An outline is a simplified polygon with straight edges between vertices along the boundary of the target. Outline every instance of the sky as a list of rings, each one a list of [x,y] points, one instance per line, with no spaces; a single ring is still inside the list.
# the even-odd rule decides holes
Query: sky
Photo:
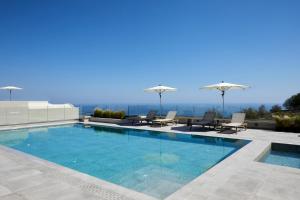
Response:
[[[232,103],[281,103],[290,96],[300,91],[300,1],[282,0],[206,0],[48,0],[0,0],[0,86],[15,85],[25,89],[13,93],[14,100],[46,100],[57,103],[151,103],[157,101],[158,95],[143,92],[145,88],[161,84],[177,88],[177,92],[164,94],[164,101],[171,103],[220,103],[220,94],[216,91],[198,90],[202,86],[222,81],[250,85],[250,89],[243,91],[229,91],[226,95],[226,101]],[[7,100],[9,96],[6,91],[0,91],[0,100]]]

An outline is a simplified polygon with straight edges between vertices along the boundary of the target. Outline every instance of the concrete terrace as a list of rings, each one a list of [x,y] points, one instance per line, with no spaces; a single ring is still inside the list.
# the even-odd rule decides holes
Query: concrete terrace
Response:
[[[193,134],[220,137],[253,140],[250,143],[232,155],[174,193],[165,199],[170,200],[211,200],[228,199],[233,200],[238,199],[249,200],[247,199],[274,200],[285,199],[290,200],[299,199],[300,193],[300,169],[267,164],[255,161],[270,147],[271,142],[276,142],[294,144],[300,144],[300,139],[299,134],[291,133],[283,133],[268,131],[251,129],[234,134],[220,134],[213,131],[206,132],[196,129],[190,133],[183,125],[175,125],[177,126],[159,127],[139,126],[134,128],[188,134]],[[26,200],[57,199],[117,199],[155,199],[146,195],[99,179],[29,155],[0,145],[0,199]],[[119,127],[118,125],[97,123],[89,122],[90,125],[99,125]],[[32,125],[25,126],[1,127],[0,130],[15,128],[31,127]],[[57,125],[62,123],[48,123],[46,124],[39,124],[34,126]],[[121,126],[127,128],[132,128],[131,126]],[[74,123],[73,120],[67,123]]]

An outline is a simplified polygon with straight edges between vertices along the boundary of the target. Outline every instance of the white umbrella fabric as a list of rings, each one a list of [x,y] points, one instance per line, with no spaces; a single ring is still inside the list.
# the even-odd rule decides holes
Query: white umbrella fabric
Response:
[[[12,98],[12,91],[15,90],[22,90],[22,88],[14,86],[4,86],[6,87],[1,87],[0,89],[3,90],[9,90],[10,98],[10,102],[12,100],[11,96]]]
[[[161,101],[162,93],[169,92],[174,92],[178,90],[175,88],[170,87],[161,85],[159,85],[157,86],[145,89],[144,91],[147,92],[154,92],[159,94],[160,102],[160,117],[162,113],[162,103]]]
[[[227,83],[223,81],[220,83],[219,83],[211,85],[205,86],[199,89],[207,89],[212,90],[216,89],[220,91],[221,91],[222,98],[223,118],[224,116],[224,99],[225,93],[227,90],[234,89],[241,89],[245,90],[245,89],[249,88],[249,86],[237,84],[229,83]]]

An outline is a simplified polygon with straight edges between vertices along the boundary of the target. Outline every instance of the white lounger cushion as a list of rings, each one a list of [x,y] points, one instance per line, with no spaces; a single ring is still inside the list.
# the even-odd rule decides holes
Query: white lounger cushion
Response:
[[[222,127],[229,127],[236,128],[245,127],[245,115],[246,117],[245,113],[233,113],[231,122],[229,123],[222,123]]]
[[[222,126],[227,127],[239,127],[243,126],[243,123],[222,123]]]
[[[172,119],[157,119],[153,121],[156,122],[170,122],[168,121],[172,122],[174,120]]]
[[[161,119],[157,119],[152,122],[160,123],[163,123],[174,122],[174,120],[176,116],[177,112],[175,111],[169,111],[166,117],[167,118]]]

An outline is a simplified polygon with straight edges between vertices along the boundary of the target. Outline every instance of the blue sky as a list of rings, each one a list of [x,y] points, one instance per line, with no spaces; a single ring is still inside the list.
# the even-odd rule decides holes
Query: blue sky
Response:
[[[217,91],[199,91],[200,86],[224,81],[249,85],[251,89],[244,91],[230,91],[227,96],[227,102],[248,103],[280,103],[293,94],[300,92],[300,1],[276,0],[241,1],[217,0],[202,1],[198,0],[94,0],[56,0],[46,1],[0,0],[0,85],[17,85],[25,89],[14,94],[17,100],[49,100],[53,102],[90,103],[147,103],[157,101],[157,95],[144,93],[143,89],[160,83],[178,88],[178,92],[165,95],[165,101],[173,103],[216,103],[221,101]],[[0,91],[0,99],[4,101],[8,97],[7,93]]]

